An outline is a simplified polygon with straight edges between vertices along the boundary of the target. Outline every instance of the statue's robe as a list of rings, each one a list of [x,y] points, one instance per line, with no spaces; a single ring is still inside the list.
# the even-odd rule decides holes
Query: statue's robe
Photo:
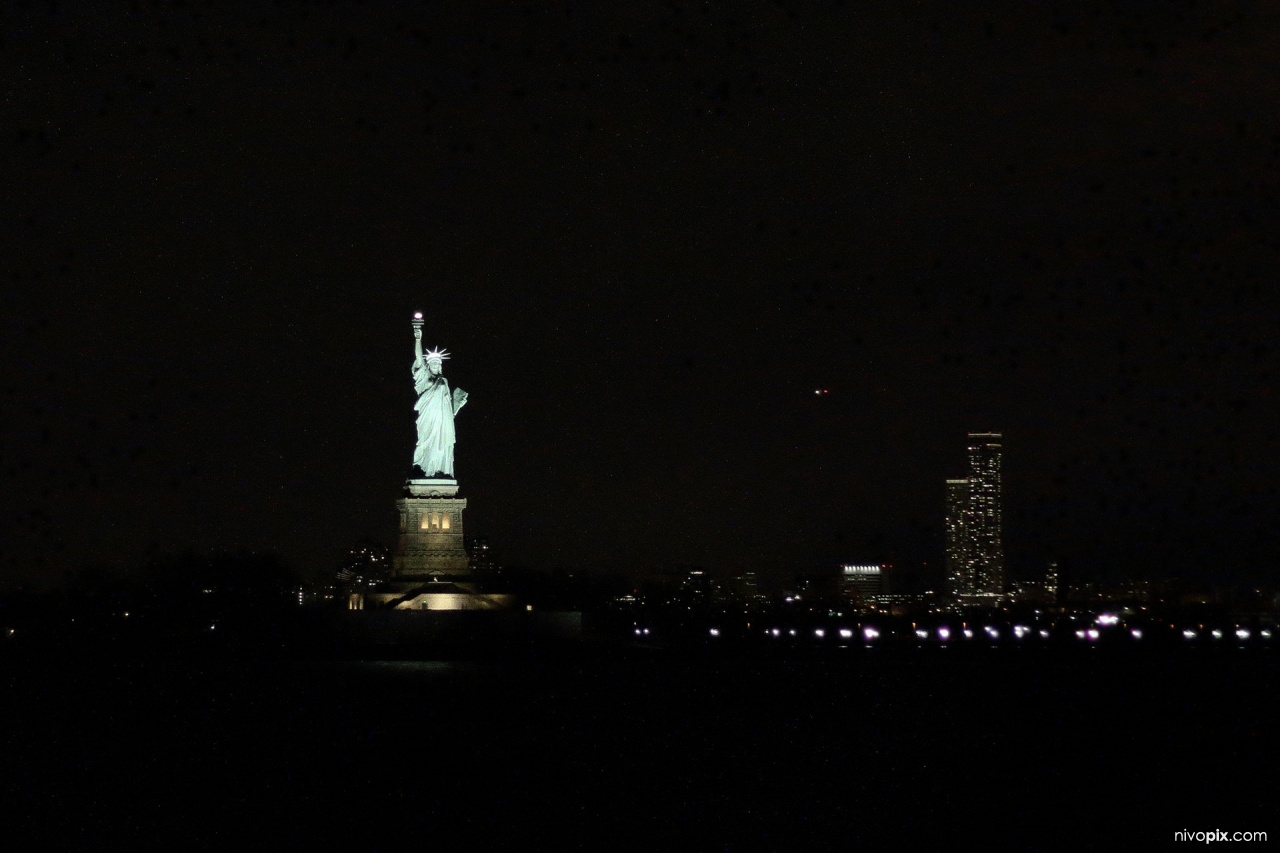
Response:
[[[418,398],[415,407],[417,414],[417,444],[414,456],[414,464],[419,467],[427,478],[442,476],[452,478],[454,474],[455,415],[458,391],[451,393],[448,382],[443,375],[432,375],[424,362],[419,361],[413,364],[413,377]]]

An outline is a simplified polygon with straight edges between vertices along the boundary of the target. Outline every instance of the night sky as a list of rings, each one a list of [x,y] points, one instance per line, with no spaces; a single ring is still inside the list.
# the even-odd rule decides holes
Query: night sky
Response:
[[[276,551],[303,571],[329,570],[361,536],[394,543],[395,505],[414,450],[411,313],[426,313],[425,344],[451,350],[445,376],[471,394],[458,419],[457,464],[469,535],[487,535],[510,566],[789,572],[849,561],[940,564],[946,477],[964,476],[967,431],[1004,431],[1006,551],[1013,576],[1036,574],[1054,557],[1081,579],[1137,576],[1277,580],[1277,270],[1280,266],[1280,13],[1234,2],[865,3],[321,5],[37,4],[0,13],[4,100],[3,356],[0,389],[0,579],[55,580],[89,563],[129,564],[185,550]]]

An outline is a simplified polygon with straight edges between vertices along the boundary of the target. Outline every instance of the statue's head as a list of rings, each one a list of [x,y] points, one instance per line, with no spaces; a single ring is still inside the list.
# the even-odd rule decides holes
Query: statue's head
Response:
[[[428,371],[433,375],[441,375],[443,368],[442,361],[451,357],[444,349],[435,349],[424,354],[424,358]]]

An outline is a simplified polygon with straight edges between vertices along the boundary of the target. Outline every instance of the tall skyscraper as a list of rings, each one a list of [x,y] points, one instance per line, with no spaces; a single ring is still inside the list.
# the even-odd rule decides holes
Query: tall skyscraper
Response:
[[[973,592],[981,594],[999,594],[1004,591],[1005,579],[1002,537],[1001,470],[1001,433],[970,433],[968,450],[969,462],[969,504],[965,520],[969,552],[968,557],[973,579]]]
[[[949,591],[954,594],[1002,594],[1005,586],[1004,558],[1002,538],[1001,469],[1001,433],[970,433],[968,447],[969,472],[967,478],[947,480],[946,523],[947,527],[946,570]]]
[[[969,504],[969,479],[948,479],[946,495],[946,540],[945,561],[946,589],[951,595],[971,593],[973,588],[973,581],[969,566],[965,519]]]

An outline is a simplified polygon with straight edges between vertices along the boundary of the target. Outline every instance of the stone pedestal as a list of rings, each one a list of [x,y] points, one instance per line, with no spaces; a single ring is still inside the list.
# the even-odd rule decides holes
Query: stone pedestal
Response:
[[[400,535],[392,566],[392,579],[397,580],[423,579],[440,576],[459,577],[469,575],[469,563],[463,536],[463,512],[467,503],[465,498],[417,495],[434,490],[443,491],[452,485],[451,495],[456,495],[457,481],[410,481],[408,485],[410,496],[397,501],[400,520]]]
[[[407,480],[406,487],[409,495],[415,497],[455,497],[459,488],[456,479],[448,478],[416,478]]]

